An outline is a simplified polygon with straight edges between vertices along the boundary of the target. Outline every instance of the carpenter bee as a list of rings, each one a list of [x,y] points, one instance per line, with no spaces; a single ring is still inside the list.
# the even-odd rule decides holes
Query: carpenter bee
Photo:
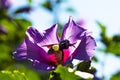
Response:
[[[74,46],[75,43],[72,44],[68,41],[70,40],[62,40],[62,42],[61,40],[59,44],[56,44],[48,45],[46,46],[50,48],[48,51],[49,56],[51,54],[57,54],[62,53],[61,57],[63,62],[64,56],[64,51],[62,50],[67,49],[71,46],[75,47]]]

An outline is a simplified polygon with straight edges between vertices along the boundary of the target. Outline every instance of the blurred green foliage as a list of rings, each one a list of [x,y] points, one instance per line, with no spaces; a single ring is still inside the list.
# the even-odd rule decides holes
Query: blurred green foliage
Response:
[[[108,37],[110,36],[107,36],[106,31],[107,33],[106,29],[107,31],[106,26],[99,22],[96,23],[99,25],[99,26],[101,30],[101,41],[106,47],[104,51],[107,53],[109,53],[113,54],[117,56],[120,56],[120,34],[112,36]]]
[[[25,30],[28,29],[26,28],[32,24],[27,20],[23,19],[19,19],[15,18],[16,19],[10,19],[12,20],[6,19],[2,19],[0,20],[0,24],[3,28],[4,26],[4,28],[6,32],[6,34],[0,34],[0,56],[1,54],[0,59],[0,64],[4,64],[3,65],[7,63],[3,63],[7,61],[8,63],[6,64],[10,64],[13,63],[12,56],[13,51],[16,49],[16,48],[21,42],[25,37]],[[8,66],[1,66],[0,69],[6,68]]]
[[[110,79],[111,80],[116,80],[120,79],[120,72],[117,72],[117,73],[113,75]]]
[[[40,74],[39,74],[32,70],[30,70],[24,67],[20,67],[20,69],[14,70],[16,69],[12,70],[4,70],[0,72],[0,80],[43,80],[40,78]]]
[[[7,80],[28,80],[25,75],[25,74],[20,72],[16,70],[12,71],[14,72],[8,71],[1,71],[0,74],[0,80],[4,80],[2,79]]]
[[[50,0],[45,0],[47,1],[43,3],[42,6],[46,9],[50,11],[52,11],[52,6],[50,2]]]
[[[107,35],[107,31],[106,26],[99,22],[96,23],[99,25],[99,26],[101,30],[101,35],[100,33],[101,39],[100,41],[105,45],[105,49],[102,51],[106,54],[108,54],[109,53],[114,55],[118,57],[120,56],[120,34],[115,35],[111,36],[109,36]],[[120,72],[116,73],[118,74],[113,75],[110,79],[111,80],[118,80],[120,76]],[[104,74],[103,76],[103,80],[105,78]],[[104,65],[104,62],[103,63]],[[103,67],[104,67],[104,66],[103,65]]]
[[[1,32],[3,31],[1,30],[4,30],[5,34],[1,33],[0,32],[0,56],[1,54],[0,59],[0,66],[1,64],[0,68],[1,72],[0,73],[0,80],[41,80],[40,75],[33,70],[33,69],[31,70],[24,67],[20,65],[17,64],[19,64],[18,60],[17,63],[13,58],[13,53],[18,46],[23,40],[25,37],[25,32],[28,26],[31,26],[32,24],[31,22],[25,19],[19,18],[12,18],[12,16],[9,20],[9,18],[4,18],[6,17],[0,19],[0,24],[1,28],[5,28],[0,30],[2,31]],[[8,17],[10,17],[9,14]]]
[[[29,3],[32,3],[33,0],[28,0]]]
[[[32,8],[29,6],[25,6],[20,8],[19,8],[13,13],[15,14],[22,13],[26,13],[30,12]]]
[[[77,66],[77,70],[85,72],[89,72],[87,71],[89,70],[91,65],[91,61],[82,61],[84,62],[80,62]]]

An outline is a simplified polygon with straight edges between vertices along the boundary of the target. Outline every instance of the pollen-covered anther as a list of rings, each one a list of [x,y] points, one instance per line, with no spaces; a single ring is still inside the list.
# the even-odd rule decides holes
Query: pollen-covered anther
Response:
[[[53,45],[52,47],[54,50],[55,51],[59,51],[59,45],[55,44],[57,45]]]

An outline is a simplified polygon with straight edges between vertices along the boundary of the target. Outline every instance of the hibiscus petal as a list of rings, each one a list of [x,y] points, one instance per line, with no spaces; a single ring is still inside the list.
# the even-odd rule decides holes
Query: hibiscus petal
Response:
[[[37,61],[34,61],[33,64],[34,67],[39,70],[52,70],[56,68],[57,67],[53,66],[47,64],[41,63]]]
[[[62,35],[61,40],[65,40],[66,39],[70,41],[70,43],[74,43],[79,39],[81,34],[86,30],[84,29],[77,24],[72,20],[72,17],[70,17],[69,21],[64,27]]]
[[[18,60],[26,60],[37,61],[48,64],[50,61],[49,57],[45,51],[40,47],[36,44],[32,43],[27,37],[21,45],[20,45],[16,51],[15,53],[14,51],[14,58]]]
[[[45,45],[54,44],[58,43],[59,41],[57,34],[57,27],[58,27],[56,23],[55,25],[54,25],[50,28],[44,31],[45,32],[40,32],[34,28],[33,27],[29,27],[26,33],[29,39],[34,43],[36,43],[41,46]]]
[[[78,46],[69,58],[64,65],[70,64],[71,63],[73,59],[83,60],[88,61],[93,57],[93,54],[95,50],[96,44],[94,39],[90,36],[83,36],[83,38],[81,40],[80,44]]]
[[[90,60],[93,56],[93,54],[95,50],[96,44],[94,39],[90,36],[83,36],[83,38],[82,38],[80,43],[78,47],[76,49],[72,55],[73,59],[84,60]]]
[[[22,43],[14,53],[13,55],[15,59],[20,60],[27,60],[27,46],[25,41],[25,39]]]

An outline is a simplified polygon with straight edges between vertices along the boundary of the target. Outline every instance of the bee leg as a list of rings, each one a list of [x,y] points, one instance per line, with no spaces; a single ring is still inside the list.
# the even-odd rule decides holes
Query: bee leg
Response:
[[[49,55],[54,53],[54,51],[51,47],[48,51],[48,53]]]

